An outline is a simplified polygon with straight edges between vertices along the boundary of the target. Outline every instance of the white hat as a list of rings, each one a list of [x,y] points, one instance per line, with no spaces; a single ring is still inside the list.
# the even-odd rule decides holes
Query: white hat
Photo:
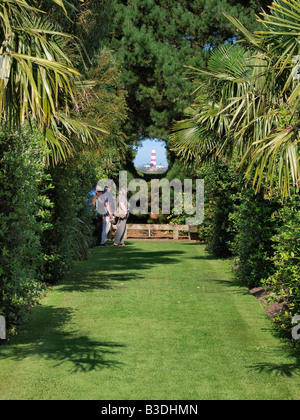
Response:
[[[101,193],[103,190],[98,184],[96,187],[96,192],[100,191]]]

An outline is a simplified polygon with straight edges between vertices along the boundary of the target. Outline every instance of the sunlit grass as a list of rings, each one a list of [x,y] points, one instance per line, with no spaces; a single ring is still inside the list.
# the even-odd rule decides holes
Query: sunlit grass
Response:
[[[271,322],[258,302],[246,289],[234,283],[228,262],[208,257],[203,246],[195,243],[161,242],[131,242],[124,248],[109,247],[93,249],[89,261],[79,262],[67,279],[55,287],[33,312],[33,318],[26,331],[7,345],[0,347],[0,399],[99,399],[103,400],[208,399],[298,399],[300,395],[299,383],[300,363],[287,342],[277,336]]]

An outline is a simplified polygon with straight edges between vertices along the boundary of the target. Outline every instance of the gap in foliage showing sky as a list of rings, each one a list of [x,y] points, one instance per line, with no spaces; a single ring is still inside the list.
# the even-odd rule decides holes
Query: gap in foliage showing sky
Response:
[[[153,148],[156,152],[156,162],[158,165],[161,164],[166,167],[168,167],[167,157],[166,152],[167,152],[165,143],[166,142],[152,139],[148,139],[141,142],[141,146],[135,148],[137,151],[137,153],[133,163],[136,167],[151,163],[151,154]]]

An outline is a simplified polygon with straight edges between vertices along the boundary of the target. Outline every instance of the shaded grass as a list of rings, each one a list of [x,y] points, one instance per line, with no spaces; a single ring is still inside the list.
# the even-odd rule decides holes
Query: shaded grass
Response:
[[[89,261],[78,262],[66,281],[56,286],[33,312],[33,318],[26,332],[13,340],[11,344],[0,347],[0,399],[56,399],[147,400],[164,399],[168,400],[231,399],[298,399],[300,395],[299,383],[300,361],[287,342],[276,335],[273,325],[255,298],[233,281],[228,263],[207,255],[202,245],[191,243],[165,242],[130,242],[126,248],[93,248]]]

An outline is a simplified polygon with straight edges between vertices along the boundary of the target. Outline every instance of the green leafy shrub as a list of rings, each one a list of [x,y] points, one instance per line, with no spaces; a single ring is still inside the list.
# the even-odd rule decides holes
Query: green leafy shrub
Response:
[[[53,284],[65,275],[75,260],[87,258],[89,246],[92,242],[92,224],[91,203],[87,196],[99,173],[99,163],[82,153],[77,160],[73,159],[54,168],[45,168],[45,152],[41,148],[42,141],[39,134],[25,125],[20,132],[0,132],[0,180],[1,184],[0,197],[0,240],[1,244],[0,265],[0,314],[5,316],[9,333],[26,323],[30,307],[38,303],[44,292],[46,283]]]
[[[272,243],[272,238],[275,232],[276,224],[272,216],[274,212],[278,209],[279,204],[275,201],[266,200],[262,193],[255,194],[253,188],[246,188],[237,194],[237,204],[235,210],[230,216],[233,226],[234,236],[231,245],[232,252],[235,257],[235,264],[234,269],[236,277],[244,284],[249,287],[261,286],[261,280],[265,277],[273,273],[274,269],[272,259],[273,252]]]
[[[292,325],[292,317],[300,313],[300,199],[299,195],[295,195],[273,216],[278,225],[276,235],[272,237],[274,253],[272,260],[275,269],[274,273],[263,280],[263,284],[267,290],[269,303],[280,302],[286,304],[286,308],[278,314],[275,320],[281,329],[290,336]]]
[[[44,160],[45,153],[41,150],[39,134],[25,127],[19,132],[7,132],[2,130],[0,137],[0,159],[1,163],[0,174],[1,189],[0,194],[0,240],[1,244],[0,263],[1,268],[0,275],[0,313],[5,316],[7,324],[9,330],[13,330],[16,326],[22,324],[27,317],[28,309],[37,302],[43,293],[44,288],[42,284],[43,251],[40,239],[40,235],[46,227],[45,218],[49,203],[40,190],[40,185],[46,179]]]
[[[88,194],[94,182],[93,176],[88,165],[85,166],[85,172],[76,159],[59,165],[48,170],[51,177],[52,188],[48,190],[48,196],[53,206],[49,220],[49,228],[43,232],[41,239],[44,253],[44,280],[48,283],[53,284],[62,279],[72,266],[75,260],[86,259],[88,256],[88,249],[92,245],[93,235],[91,203],[88,198]]]
[[[204,179],[205,187],[204,186],[205,194],[204,220],[199,229],[199,235],[206,242],[207,250],[215,256],[225,258],[232,255],[231,246],[234,235],[232,223],[230,216],[234,209],[235,199],[235,194],[241,189],[241,178],[234,172],[233,167],[229,166],[224,163],[219,163],[199,173],[199,176]]]
[[[271,258],[273,254],[272,237],[275,233],[276,223],[272,215],[281,205],[275,200],[267,200],[262,193],[256,194],[251,187],[247,188],[243,179],[236,171],[234,165],[228,165],[224,163],[218,163],[204,170],[199,171],[198,175],[204,179],[205,185],[205,215],[203,224],[199,228],[199,236],[204,239],[208,251],[214,255],[221,258],[234,257],[233,269],[238,280],[249,287],[260,286],[263,278],[272,274],[274,269]]]

